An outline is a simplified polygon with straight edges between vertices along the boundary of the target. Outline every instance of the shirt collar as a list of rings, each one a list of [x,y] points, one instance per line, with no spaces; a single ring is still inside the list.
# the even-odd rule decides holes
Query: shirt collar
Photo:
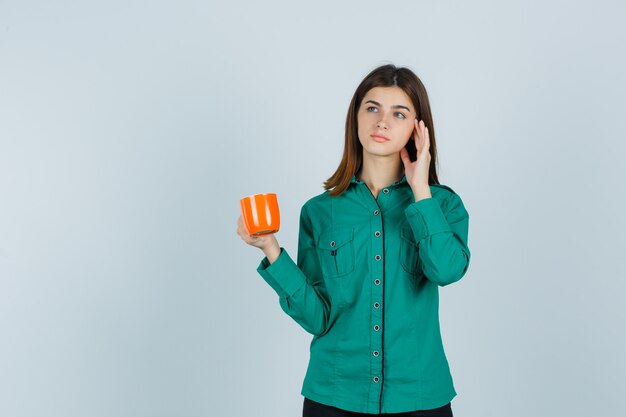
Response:
[[[406,180],[406,176],[403,174],[402,178],[399,181],[395,182],[389,186],[394,186],[402,184],[407,182]],[[351,183],[359,184],[363,182],[358,180],[357,181],[356,175],[353,175],[351,179]]]

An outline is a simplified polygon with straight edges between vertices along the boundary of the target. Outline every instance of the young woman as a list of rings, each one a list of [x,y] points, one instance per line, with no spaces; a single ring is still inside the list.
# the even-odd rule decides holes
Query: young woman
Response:
[[[460,280],[469,267],[468,228],[469,216],[459,195],[449,187],[439,184],[436,169],[436,148],[432,117],[426,88],[410,69],[385,65],[372,70],[358,86],[348,109],[343,157],[336,171],[324,184],[325,191],[307,201],[301,208],[297,262],[278,243],[274,235],[255,237],[248,235],[239,217],[237,232],[245,242],[261,249],[265,256],[256,270],[278,294],[280,307],[313,337],[310,347],[310,360],[301,393],[304,397],[303,417],[364,416],[374,414],[405,416],[452,416],[451,401],[456,395],[439,328],[438,288]]]

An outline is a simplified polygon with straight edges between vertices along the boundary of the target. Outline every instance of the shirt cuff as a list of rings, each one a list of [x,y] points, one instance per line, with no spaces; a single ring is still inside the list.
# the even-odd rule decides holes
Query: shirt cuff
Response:
[[[409,205],[405,210],[405,214],[412,229],[416,242],[418,242],[429,236],[437,233],[451,231],[450,225],[448,223],[437,199],[432,197],[420,200]]]
[[[299,288],[307,282],[303,273],[284,248],[282,247],[278,258],[271,265],[268,258],[264,256],[257,269],[258,272],[263,278],[275,291],[281,298],[286,298],[292,296]]]

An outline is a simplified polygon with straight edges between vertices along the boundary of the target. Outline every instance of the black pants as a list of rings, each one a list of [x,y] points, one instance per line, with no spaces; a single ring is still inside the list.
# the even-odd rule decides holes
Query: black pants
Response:
[[[361,413],[343,410],[338,408],[322,404],[309,399],[305,397],[303,405],[303,417],[370,417],[374,414]],[[450,403],[442,407],[429,410],[423,410],[399,413],[375,414],[377,415],[386,416],[409,417],[453,417]]]

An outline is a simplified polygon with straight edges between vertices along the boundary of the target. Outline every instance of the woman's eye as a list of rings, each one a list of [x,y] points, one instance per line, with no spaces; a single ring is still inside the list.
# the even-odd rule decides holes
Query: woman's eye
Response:
[[[372,106],[370,106],[365,109],[369,112],[371,108],[372,109],[376,109],[376,107]]]
[[[396,112],[397,116],[398,114],[401,119],[405,119],[406,118],[403,113],[399,112]]]

